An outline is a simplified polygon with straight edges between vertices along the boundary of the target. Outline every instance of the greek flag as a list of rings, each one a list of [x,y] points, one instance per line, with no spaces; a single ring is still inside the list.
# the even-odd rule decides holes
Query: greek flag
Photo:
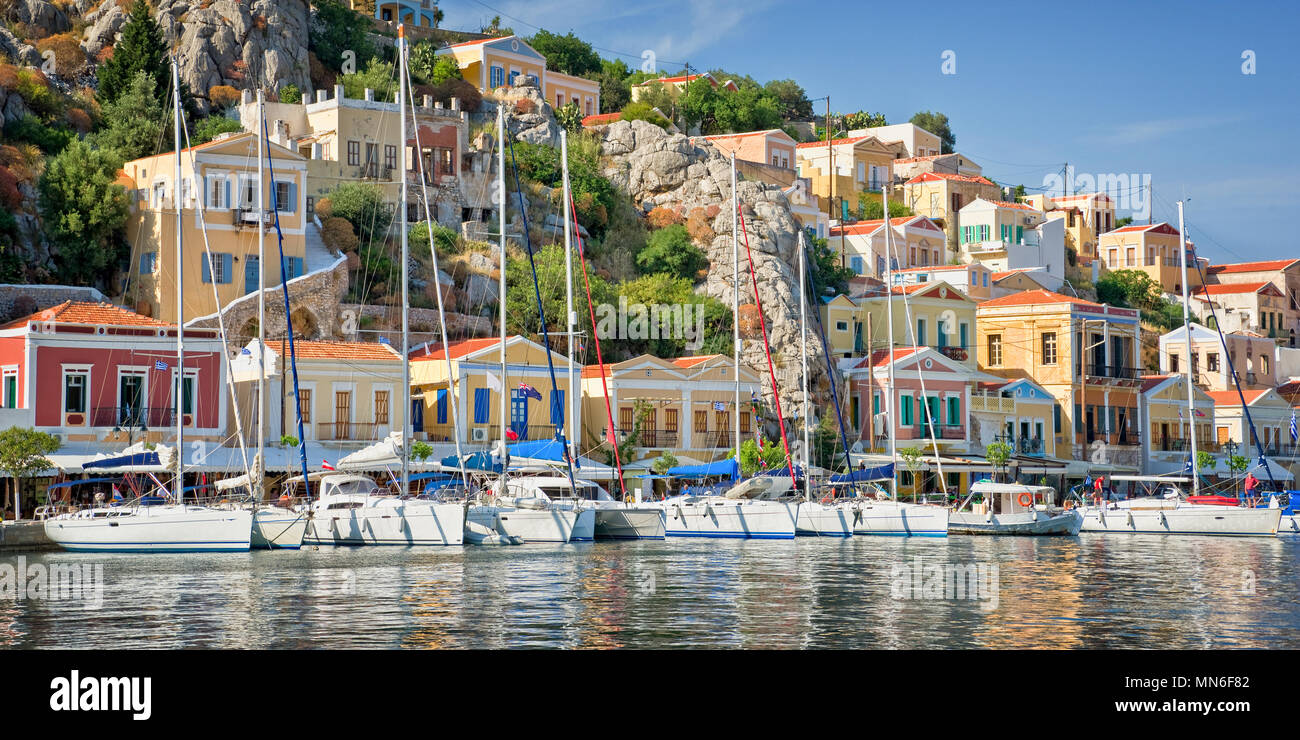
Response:
[[[727,410],[724,402],[719,401],[714,403],[713,407],[717,411],[725,412]]]
[[[1290,436],[1293,443],[1300,437],[1300,432],[1297,427],[1297,419],[1296,414],[1294,410],[1290,420]]]
[[[162,371],[166,371],[168,368],[168,364],[160,359],[155,362],[155,370]]]

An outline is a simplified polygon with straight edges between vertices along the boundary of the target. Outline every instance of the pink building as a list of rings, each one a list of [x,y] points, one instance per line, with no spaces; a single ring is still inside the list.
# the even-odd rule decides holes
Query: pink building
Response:
[[[737,160],[764,164],[785,169],[795,169],[795,150],[798,143],[782,130],[778,129],[767,130],[736,134],[729,134],[699,137],[716,147],[726,156],[734,154]]]
[[[891,392],[888,366],[893,363],[893,401],[896,412],[893,424],[898,447],[931,447],[932,439],[945,452],[965,451],[969,443],[968,429],[970,385],[979,375],[959,362],[949,358],[930,347],[875,350],[870,356],[850,360],[846,371],[850,398],[849,419],[859,431],[858,439],[871,440],[870,448],[886,449],[889,430],[886,394]]]
[[[68,440],[118,442],[133,440],[165,441],[175,438],[176,326],[105,303],[66,302],[0,327],[0,371],[3,375],[3,404],[10,408],[31,409],[35,429],[65,435]],[[219,441],[225,427],[223,345],[216,329],[186,329],[183,412],[187,435]]]

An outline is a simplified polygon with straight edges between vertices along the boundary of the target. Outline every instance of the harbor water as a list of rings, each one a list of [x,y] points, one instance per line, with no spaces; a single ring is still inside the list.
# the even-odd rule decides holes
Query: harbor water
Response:
[[[1078,537],[802,538],[790,541],[676,540],[485,548],[329,548],[214,555],[90,555],[64,553],[0,554],[0,567],[15,565],[21,556],[26,573],[50,571],[52,565],[82,565],[100,589],[94,598],[52,598],[50,592],[0,598],[0,647],[12,648],[923,648],[1300,648],[1300,537],[1242,538],[1083,535]]]

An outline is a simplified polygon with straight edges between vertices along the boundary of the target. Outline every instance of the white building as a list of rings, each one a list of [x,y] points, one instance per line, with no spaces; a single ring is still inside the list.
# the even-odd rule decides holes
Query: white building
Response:
[[[962,260],[967,263],[979,261],[995,272],[1000,272],[1026,268],[1040,268],[1049,275],[1065,280],[1065,223],[1058,219],[1047,219],[1043,212],[1024,204],[978,198],[960,209],[958,219],[960,226],[958,236]]]

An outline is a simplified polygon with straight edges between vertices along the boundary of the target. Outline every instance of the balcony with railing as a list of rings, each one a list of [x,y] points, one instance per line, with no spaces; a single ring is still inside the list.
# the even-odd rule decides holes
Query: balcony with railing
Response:
[[[1163,437],[1154,441],[1153,450],[1163,452],[1191,452],[1190,440],[1183,438]],[[1220,451],[1221,445],[1216,441],[1198,439],[1196,443],[1198,452],[1202,451],[1214,453]]]
[[[348,422],[339,421],[337,422],[322,422],[316,424],[316,439],[320,441],[377,441],[380,436],[380,431],[387,428],[388,424]]]
[[[995,441],[1006,443],[1011,446],[1014,455],[1030,457],[1045,457],[1045,442],[1043,438],[1023,436],[1019,438],[1009,435],[999,435],[995,437]]]
[[[92,415],[92,427],[114,427],[141,430],[152,428],[168,427],[174,424],[174,409],[170,407],[146,407],[128,406],[94,407]]]
[[[232,218],[232,225],[239,227],[257,227],[259,223],[259,209],[251,207],[239,207],[231,210]],[[273,226],[275,218],[275,213],[268,208],[263,215],[261,221],[265,226]]]
[[[1140,445],[1140,436],[1137,432],[1129,431],[1106,433],[1090,430],[1084,434],[1084,440],[1089,446],[1099,441],[1109,445],[1118,446],[1135,446]]]
[[[1090,378],[1102,378],[1128,380],[1136,380],[1146,371],[1142,368],[1130,367],[1114,364],[1089,364],[1086,368],[1086,373]]]
[[[1015,398],[1004,396],[999,392],[995,391],[971,391],[970,410],[974,412],[986,412],[1004,414],[1015,413]]]
[[[734,446],[734,435],[731,430],[723,429],[724,430],[695,431],[692,435],[692,447],[699,449],[727,449]]]
[[[900,436],[900,438],[933,440],[965,440],[965,424],[946,424],[937,422],[931,423],[922,422],[903,428],[903,432],[911,432],[909,437]]]

